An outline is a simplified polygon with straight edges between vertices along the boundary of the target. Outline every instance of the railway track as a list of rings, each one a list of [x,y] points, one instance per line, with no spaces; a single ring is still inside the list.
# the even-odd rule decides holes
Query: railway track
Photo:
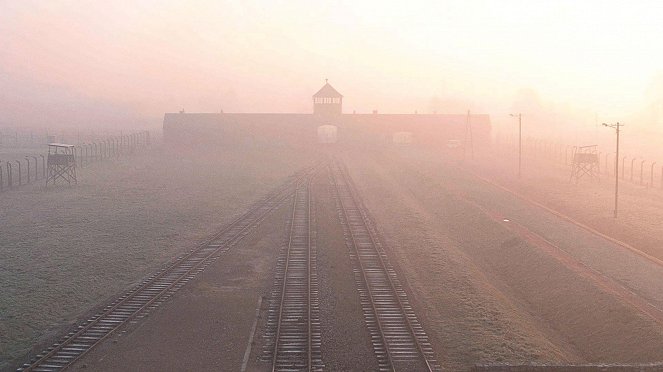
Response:
[[[277,263],[277,276],[269,307],[269,312],[265,337],[267,341],[263,350],[262,361],[271,361],[272,371],[318,371],[323,369],[321,353],[321,334],[319,316],[319,296],[317,283],[316,256],[312,218],[310,180],[302,183],[297,189],[294,197],[287,244]]]
[[[418,320],[396,273],[389,263],[373,225],[356,191],[346,168],[338,160],[331,165],[331,178],[335,189],[339,215],[345,231],[346,243],[352,255],[355,278],[358,288],[365,321],[371,335],[373,349],[378,361],[379,369],[383,371],[407,370],[412,371],[436,371],[442,369],[434,357],[433,349],[423,328]]]
[[[248,211],[236,219],[207,241],[183,255],[178,257],[158,272],[149,277],[101,310],[50,347],[39,354],[29,363],[23,365],[16,371],[58,371],[66,368],[121,327],[142,318],[165,301],[214,261],[249,234],[250,230],[265,218],[271,212],[291,197],[296,186],[301,184],[301,180],[309,178],[316,167],[312,167],[300,172],[250,207]]]

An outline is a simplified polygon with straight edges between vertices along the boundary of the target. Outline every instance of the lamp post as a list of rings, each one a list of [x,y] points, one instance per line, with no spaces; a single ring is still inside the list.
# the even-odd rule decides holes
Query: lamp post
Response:
[[[619,155],[619,143],[620,127],[624,125],[618,122],[614,124],[610,124],[604,123],[602,125],[610,128],[614,128],[616,132],[616,142],[615,165],[615,187],[614,208],[614,218],[618,218],[618,197],[619,167],[618,163]]]
[[[522,170],[522,114],[518,112],[517,116],[516,114],[510,114],[511,117],[518,117],[519,129],[519,150],[518,171],[518,178],[521,178]]]

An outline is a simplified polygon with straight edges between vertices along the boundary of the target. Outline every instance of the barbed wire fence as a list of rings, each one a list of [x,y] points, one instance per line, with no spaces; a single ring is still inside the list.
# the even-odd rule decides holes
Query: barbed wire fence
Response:
[[[74,150],[77,167],[84,169],[94,163],[134,155],[138,151],[151,145],[150,131],[141,131],[129,134],[109,137],[104,139],[75,145]],[[6,155],[6,159],[0,158],[0,193],[12,190],[46,179],[47,169],[47,154],[36,153],[17,158],[10,158],[12,155]]]
[[[598,145],[599,174],[605,177],[610,177],[614,180],[616,165],[618,168],[620,181],[627,182],[647,188],[655,188],[663,190],[663,162],[626,154],[620,154],[620,159],[615,159],[615,151],[607,151]],[[541,160],[547,161],[563,168],[568,168],[570,175],[573,164],[573,156],[579,147],[554,141],[532,137],[527,137],[522,141],[524,159]],[[500,152],[508,154],[515,154],[518,150],[517,140],[510,138],[498,138],[495,143]]]

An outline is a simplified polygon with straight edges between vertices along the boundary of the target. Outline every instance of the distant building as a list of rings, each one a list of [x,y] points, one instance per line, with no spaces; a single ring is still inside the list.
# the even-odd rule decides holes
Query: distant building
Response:
[[[332,125],[338,127],[338,143],[352,142],[384,144],[393,143],[394,133],[405,132],[411,133],[410,141],[418,145],[427,146],[446,147],[449,141],[462,143],[468,135],[468,116],[463,114],[380,114],[376,112],[364,114],[342,114],[343,96],[327,82],[324,86],[313,95],[313,114],[264,113],[184,113],[165,113],[163,128],[165,141],[184,144],[239,144],[273,142],[292,144],[314,144],[318,142],[318,126]],[[472,114],[469,118],[474,143],[479,146],[489,142],[491,126],[490,116],[486,114]]]
[[[329,144],[336,143],[338,138],[337,137],[338,127],[331,125],[322,125],[317,128],[318,138],[319,143]]]
[[[394,132],[392,136],[392,141],[394,144],[407,145],[412,144],[413,142],[413,134],[410,132]]]

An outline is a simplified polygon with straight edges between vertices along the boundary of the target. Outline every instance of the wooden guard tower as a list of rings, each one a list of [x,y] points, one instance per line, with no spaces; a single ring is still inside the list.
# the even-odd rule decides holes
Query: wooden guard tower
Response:
[[[48,144],[47,173],[46,185],[47,187],[51,182],[54,186],[60,178],[71,186],[72,182],[77,185],[76,170],[75,148],[74,145],[55,143]]]
[[[314,113],[316,115],[330,116],[341,115],[342,111],[342,102],[343,96],[329,84],[326,78],[326,83],[318,92],[313,95]]]
[[[573,155],[572,171],[570,181],[573,180],[577,184],[582,177],[586,175],[593,180],[598,180],[599,178],[600,168],[599,159],[597,151],[597,145],[591,145],[589,146],[582,146],[575,149]]]

